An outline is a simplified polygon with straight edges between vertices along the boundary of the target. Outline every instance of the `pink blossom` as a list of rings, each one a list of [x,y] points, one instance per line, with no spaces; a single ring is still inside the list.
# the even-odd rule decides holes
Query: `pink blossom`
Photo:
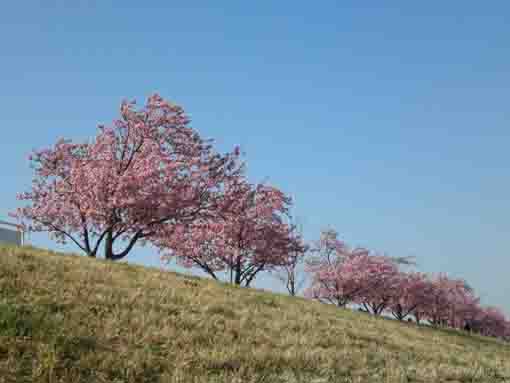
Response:
[[[232,182],[242,174],[242,166],[236,153],[221,155],[214,151],[209,141],[202,139],[197,132],[187,125],[189,120],[181,107],[166,101],[158,95],[152,95],[143,109],[135,109],[135,103],[124,101],[120,108],[120,117],[111,127],[99,126],[97,135],[90,143],[76,144],[66,139],[59,139],[53,147],[34,151],[31,158],[35,168],[32,191],[19,195],[19,199],[29,201],[29,205],[19,209],[16,214],[20,220],[31,222],[33,231],[46,231],[59,242],[72,241],[90,256],[96,256],[99,245],[105,244],[105,256],[109,259],[119,259],[127,255],[135,244],[152,237],[162,231],[169,231],[181,222],[187,222],[211,211],[217,203],[216,196],[226,182]],[[113,253],[114,243],[124,240],[128,241],[123,250]]]

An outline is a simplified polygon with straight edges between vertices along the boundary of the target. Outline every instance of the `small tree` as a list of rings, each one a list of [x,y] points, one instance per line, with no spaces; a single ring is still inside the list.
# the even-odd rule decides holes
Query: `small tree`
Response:
[[[275,277],[282,282],[291,296],[296,296],[298,292],[302,287],[305,281],[301,268],[305,264],[308,248],[305,244],[304,246],[296,247],[290,256],[289,263],[286,265],[282,266],[280,271]],[[292,225],[292,229],[296,237],[302,240],[302,226]]]
[[[472,324],[473,326],[472,330],[486,336],[498,337],[499,338],[506,339],[509,330],[508,325],[509,323],[506,318],[503,312],[499,308],[490,306],[488,307],[479,307],[478,312]]]
[[[464,322],[463,315],[466,315],[468,305],[472,306],[477,304],[477,299],[473,293],[473,289],[462,279],[454,279],[449,277],[443,272],[432,277],[430,280],[431,285],[429,291],[429,295],[426,304],[422,306],[423,315],[429,320],[431,324],[436,325],[455,327],[462,327]]]
[[[364,255],[357,263],[353,276],[356,282],[362,287],[356,298],[356,302],[362,305],[365,310],[375,315],[380,315],[391,303],[395,296],[401,293],[399,290],[401,283],[402,274],[399,271],[397,263],[392,259],[386,256],[378,255]]]
[[[307,262],[308,267],[334,266],[344,261],[347,255],[348,249],[346,244],[338,238],[338,234],[337,231],[331,228],[326,228],[321,231],[319,240],[314,242],[310,248],[310,256]]]
[[[403,320],[410,315],[413,314],[417,322],[420,323],[422,310],[425,308],[432,292],[432,287],[428,279],[427,275],[417,272],[412,272],[410,273],[400,273],[398,281],[398,286],[393,297],[391,299],[389,307],[391,313],[397,320]]]
[[[136,111],[134,102],[122,102],[120,109],[120,119],[116,120],[111,127],[100,126],[97,136],[89,143],[75,144],[68,140],[59,140],[54,147],[36,151],[30,157],[35,169],[32,191],[18,195],[18,199],[32,202],[29,206],[18,209],[14,216],[18,218],[32,231],[46,231],[59,242],[72,241],[89,256],[95,257],[102,243],[106,259],[115,260],[125,257],[136,243],[143,242],[162,231],[168,232],[180,224],[193,221],[214,211],[218,194],[225,182],[234,180],[240,175],[242,168],[238,160],[239,151],[224,155],[217,154],[213,149],[211,141],[202,139],[197,132],[188,126],[189,121],[182,108],[164,100],[159,95],[152,95],[144,108]],[[128,242],[121,250],[117,250],[119,241]]]
[[[342,241],[338,239],[338,233],[332,229],[326,229],[321,232],[320,239],[314,243],[311,249],[311,256],[308,260],[306,270],[311,276],[311,286],[305,290],[305,296],[326,303],[334,304],[340,307],[345,307],[348,303],[352,302],[365,286],[358,283],[354,276],[359,270],[358,263],[364,255],[368,255],[368,250],[360,248],[351,249]]]
[[[303,250],[301,239],[293,233],[292,227],[284,222],[284,217],[288,212],[291,200],[276,188],[262,184],[252,185],[243,180],[237,180],[227,184],[215,215],[206,219],[179,226],[176,230],[161,233],[154,242],[160,249],[164,260],[175,258],[185,267],[198,267],[215,279],[219,279],[218,272],[227,272],[229,283],[248,287],[261,271],[270,271],[287,266],[292,262],[292,255]]]

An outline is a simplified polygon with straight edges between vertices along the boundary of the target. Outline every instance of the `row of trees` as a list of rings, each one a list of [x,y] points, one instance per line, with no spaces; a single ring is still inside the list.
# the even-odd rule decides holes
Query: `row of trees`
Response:
[[[352,304],[359,306],[361,310],[377,315],[387,312],[400,321],[413,318],[419,323],[425,321],[431,324],[474,331],[484,335],[510,339],[510,323],[499,308],[481,306],[479,298],[465,280],[451,278],[444,274],[429,275],[414,271],[401,271],[402,265],[410,266],[410,259],[392,258],[384,255],[374,254],[363,248],[350,248],[343,242],[338,239],[337,233],[333,230],[324,230],[319,240],[312,249],[312,256],[306,262],[306,269],[311,275],[311,285],[305,290],[305,296],[342,307]]]
[[[176,259],[182,266],[199,268],[215,279],[226,273],[228,282],[249,287],[260,272],[283,270],[283,278],[290,293],[295,296],[300,283],[296,273],[305,259],[312,285],[306,290],[306,296],[341,306],[356,303],[364,309],[377,315],[389,310],[400,321],[411,315],[417,320],[479,330],[489,335],[502,336],[510,327],[498,309],[481,309],[478,300],[464,281],[448,279],[444,274],[432,278],[420,273],[403,273],[399,267],[408,259],[398,259],[372,254],[366,249],[349,249],[332,230],[323,232],[319,242],[311,246],[306,244],[296,226],[290,223],[289,211],[292,200],[275,186],[248,183],[238,147],[223,155],[215,151],[211,140],[204,139],[189,124],[189,120],[181,107],[163,99],[158,95],[152,95],[143,108],[137,109],[135,102],[122,102],[119,117],[110,127],[100,126],[94,140],[77,144],[61,138],[53,147],[35,151],[29,156],[35,171],[31,191],[18,195],[19,199],[30,203],[13,213],[29,231],[45,231],[61,243],[71,241],[90,257],[98,257],[101,248],[107,260],[118,260],[127,256],[136,244],[149,243],[158,248],[164,261]]]

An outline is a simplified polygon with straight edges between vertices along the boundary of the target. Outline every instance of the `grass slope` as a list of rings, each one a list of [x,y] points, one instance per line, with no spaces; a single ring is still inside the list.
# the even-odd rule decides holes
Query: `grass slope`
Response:
[[[0,246],[0,382],[317,382],[510,382],[510,346],[493,339],[467,335],[456,331],[437,330],[370,316],[296,298],[255,290],[238,288],[207,280],[131,265],[107,262],[35,249]]]

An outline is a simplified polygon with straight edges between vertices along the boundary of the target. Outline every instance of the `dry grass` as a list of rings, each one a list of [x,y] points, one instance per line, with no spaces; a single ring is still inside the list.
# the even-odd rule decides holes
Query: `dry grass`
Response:
[[[0,382],[282,382],[510,382],[510,346],[496,340],[450,331],[399,323],[296,298],[259,291],[237,288],[215,282],[147,268],[53,253],[32,248],[17,248],[0,246]]]

